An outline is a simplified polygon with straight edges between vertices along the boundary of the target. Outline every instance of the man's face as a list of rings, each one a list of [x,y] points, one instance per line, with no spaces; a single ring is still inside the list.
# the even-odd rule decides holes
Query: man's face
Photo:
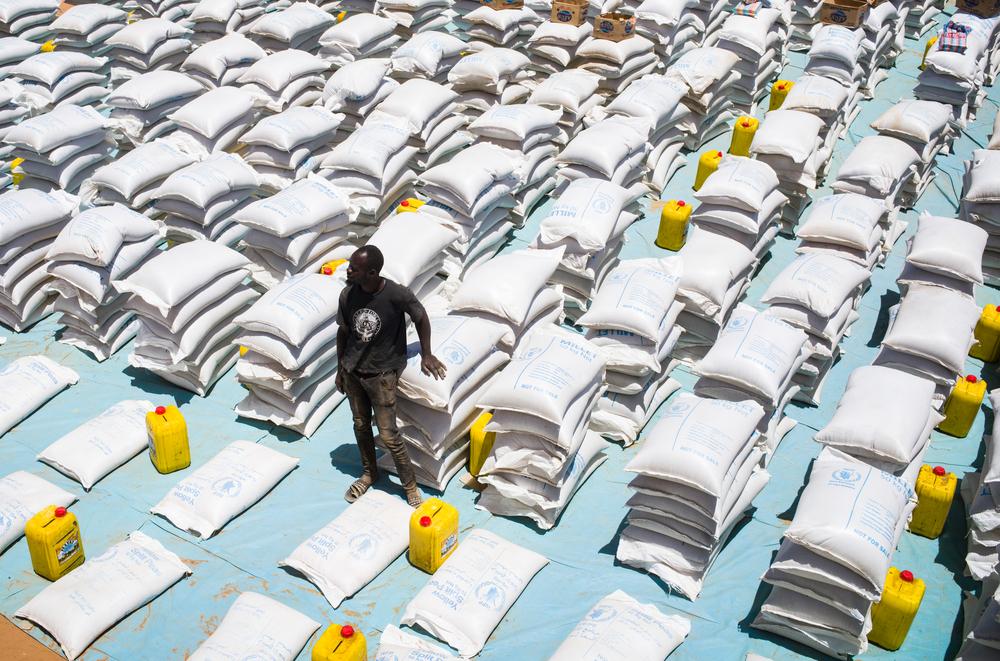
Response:
[[[359,284],[364,281],[369,270],[367,262],[367,255],[363,253],[355,252],[350,258],[348,263],[346,279],[350,284]]]

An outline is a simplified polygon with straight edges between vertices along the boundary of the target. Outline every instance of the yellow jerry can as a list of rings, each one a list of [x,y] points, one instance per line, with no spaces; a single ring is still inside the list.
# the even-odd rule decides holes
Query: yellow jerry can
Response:
[[[749,150],[754,137],[755,133],[759,126],[759,120],[754,117],[748,116],[742,116],[735,121],[729,153],[738,156],[749,157]]]
[[[896,567],[891,567],[879,602],[873,605],[871,610],[872,628],[868,635],[869,642],[891,651],[898,650],[902,645],[919,608],[925,591],[925,583],[907,570],[899,571]]]
[[[159,472],[165,474],[174,472],[189,467],[191,462],[188,434],[185,420],[175,405],[165,407],[161,406],[146,414],[146,422],[150,459]]]
[[[989,304],[984,307],[979,320],[975,328],[975,342],[969,352],[969,356],[988,362],[995,362],[1000,359],[1000,312],[995,305]]]
[[[781,107],[787,95],[794,85],[793,81],[783,80],[777,80],[772,86],[770,94],[769,107],[769,111],[775,110]]]
[[[698,191],[710,175],[716,171],[723,156],[722,151],[705,151],[699,159],[695,182],[694,181],[693,190]]]
[[[411,515],[409,528],[410,532],[409,559],[414,566],[432,575],[447,559],[457,546],[459,517],[457,509],[437,498],[428,498]]]
[[[425,204],[425,202],[416,198],[406,198],[398,206],[396,210],[397,213],[408,212],[412,212],[416,211]]]
[[[679,251],[685,243],[687,228],[692,211],[692,207],[683,200],[668,200],[661,209],[660,221],[655,245],[660,248],[673,251]]]
[[[926,44],[919,69],[924,71],[926,67],[926,59],[931,50],[938,40],[938,35],[935,35],[930,38]]]
[[[320,268],[319,272],[324,275],[332,275],[336,271],[339,266],[348,262],[348,260],[344,259],[336,259],[338,260],[333,260],[323,263]]]
[[[323,633],[317,641],[312,650],[311,661],[367,661],[367,646],[364,634],[350,625],[331,624]]]
[[[496,436],[496,432],[486,432],[485,428],[493,417],[491,412],[483,412],[473,424],[470,430],[469,472],[474,478],[478,476],[486,459],[491,452]]]
[[[957,485],[957,477],[940,466],[932,467],[928,465],[922,465],[915,486],[918,503],[912,514],[909,528],[911,532],[934,540],[941,534],[953,500]]]
[[[84,563],[85,558],[79,526],[76,517],[64,507],[48,506],[26,522],[25,530],[32,567],[37,574],[51,581],[55,581]]]
[[[964,438],[968,433],[977,415],[986,392],[987,386],[986,382],[978,379],[974,375],[969,375],[957,381],[955,386],[944,404],[942,412],[946,418],[937,426],[938,430],[946,434],[960,438]]]

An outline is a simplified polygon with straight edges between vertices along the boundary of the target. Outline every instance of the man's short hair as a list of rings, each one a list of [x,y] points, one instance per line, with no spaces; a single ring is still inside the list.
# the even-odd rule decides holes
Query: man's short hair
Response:
[[[380,273],[384,265],[384,255],[378,247],[373,245],[365,245],[358,249],[357,253],[366,255],[368,268],[373,270],[377,273]]]

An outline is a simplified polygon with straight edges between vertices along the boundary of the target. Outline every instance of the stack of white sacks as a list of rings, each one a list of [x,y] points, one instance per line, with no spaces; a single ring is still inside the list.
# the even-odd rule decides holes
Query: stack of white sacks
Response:
[[[538,234],[531,245],[536,248],[564,250],[560,263],[550,282],[562,287],[569,315],[575,317],[588,309],[589,302],[608,274],[616,265],[623,245],[625,232],[641,214],[635,193],[616,184],[598,179],[580,178],[570,183],[555,200],[548,214],[541,222]]]
[[[0,5],[0,38],[7,37],[17,37],[24,40],[41,42],[48,38],[51,32],[51,24],[55,18],[60,5],[59,0],[35,0],[31,2],[6,2]]]
[[[528,40],[527,49],[532,68],[544,74],[552,74],[564,71],[577,56],[580,47],[592,33],[593,27],[590,23],[585,22],[579,26],[549,21],[544,21],[531,35]]]
[[[897,0],[896,6],[909,5],[905,20],[905,36],[912,39],[919,40],[930,30],[937,26],[936,18],[942,13],[943,4],[937,0],[911,0],[907,1]]]
[[[1000,416],[995,416],[992,431],[992,436],[986,439],[985,460],[981,471],[966,473],[961,482],[961,492],[967,510],[969,535],[966,562],[967,572],[973,579],[984,582],[984,595],[987,594],[989,583],[996,584],[996,574],[1000,565],[1000,454],[997,447],[997,440],[1000,436]],[[1000,390],[995,389],[990,395],[990,402],[995,412],[1000,406]]]
[[[905,267],[897,280],[901,293],[905,296],[908,287],[914,285],[931,285],[963,293],[974,300],[976,285],[984,285],[983,260],[989,236],[985,230],[972,223],[951,218],[933,216],[924,211],[919,218],[916,232],[908,241],[908,250]]]
[[[17,97],[21,90],[21,86],[13,80],[2,80],[0,84],[0,160],[9,163],[9,159],[15,150],[14,146],[2,144],[5,136],[13,126],[30,114],[30,110],[19,103]]]
[[[548,285],[563,256],[563,248],[549,250],[520,250],[500,255],[472,269],[465,277],[449,301],[450,308],[456,315],[477,317],[503,324],[508,329],[500,343],[501,348],[509,353],[517,347],[520,340],[532,330],[563,322],[563,296],[561,287]]]
[[[245,33],[265,11],[263,0],[200,0],[186,20],[193,25],[192,43],[201,46],[235,33]]]
[[[265,51],[258,45],[240,33],[231,33],[211,41],[194,50],[181,65],[180,70],[210,89],[235,83],[250,65],[266,56]]]
[[[600,78],[596,74],[574,69],[554,73],[541,81],[528,98],[526,102],[560,111],[562,115],[558,123],[560,134],[555,140],[556,144],[564,145],[577,135],[583,127],[584,120],[590,111],[603,103],[604,99],[598,92]]]
[[[531,36],[543,19],[528,6],[495,9],[493,6],[483,5],[457,20],[456,24],[462,33],[468,37],[471,50],[494,46],[520,50],[526,47]]]
[[[967,614],[964,628],[965,638],[956,658],[961,661],[983,661],[993,658],[1000,649],[1000,577],[994,564],[992,573],[984,577],[981,594],[978,598],[967,592],[963,605],[963,612]]]
[[[805,332],[788,324],[780,319],[758,311],[745,304],[739,304],[713,346],[694,368],[699,378],[693,387],[696,395],[731,401],[754,400],[763,408],[764,414],[758,425],[759,437],[758,444],[764,452],[764,465],[769,462],[782,439],[797,423],[784,415],[784,408],[798,393],[797,377],[810,353]]]
[[[319,107],[300,106],[263,118],[239,138],[239,144],[243,145],[240,153],[246,162],[252,166],[258,174],[262,188],[270,192],[276,192],[301,179],[318,168],[323,159],[330,153],[332,146],[342,140],[343,136],[337,133],[344,116]]]
[[[345,283],[342,274],[330,275],[304,273],[285,280],[259,298],[253,305],[232,321],[239,333],[230,338],[232,351],[238,344],[248,350],[237,362],[238,379],[249,391],[248,395],[234,407],[239,416],[273,423],[310,437],[344,397],[336,388],[337,364],[336,344],[339,298]]]
[[[643,183],[647,178],[647,165],[652,149],[649,139],[650,123],[645,119],[638,119],[627,116],[612,116],[594,123],[578,133],[557,156],[557,189],[560,194],[574,180],[588,178],[599,179],[614,183],[625,188],[635,187],[637,191],[649,192]],[[603,148],[598,149],[594,146],[602,144]]]
[[[977,111],[985,99],[984,85],[990,84],[995,76],[1000,63],[997,57],[1000,42],[997,38],[1000,17],[984,18],[957,11],[938,31],[938,40],[924,60],[925,68],[918,75],[914,96],[919,99],[937,101],[953,106],[956,118],[961,122],[974,119]],[[942,35],[946,32],[964,37],[965,47],[951,50],[942,49]]]
[[[700,4],[692,0],[681,2],[674,2],[670,0],[643,0],[635,9],[634,14],[637,20],[635,32],[654,42],[654,49],[664,62],[669,65],[687,52],[702,45],[706,26],[696,9]]]
[[[13,146],[19,157],[25,160],[19,167],[25,176],[21,183],[21,187],[47,190],[59,189],[76,193],[84,180],[93,174],[95,170],[110,159],[115,146],[107,128],[107,120],[93,108],[65,105],[45,114],[26,119],[9,130],[4,139],[5,144]]]
[[[808,481],[797,504],[795,516],[763,581],[773,586],[752,626],[758,629],[782,635],[831,656],[844,658],[862,654],[868,649],[867,635],[871,628],[871,605],[879,601],[895,549],[916,503],[913,489],[906,480],[893,476],[832,448],[825,448],[813,464]]]
[[[789,38],[789,50],[796,51],[808,51],[814,38],[823,25],[819,20],[819,14],[823,0],[798,0],[792,4],[792,13],[791,28]]]
[[[938,154],[948,154],[956,134],[951,125],[952,119],[952,108],[946,104],[932,101],[908,100],[901,101],[877,118],[871,125],[880,135],[895,138],[909,145],[918,154],[920,161],[916,168],[916,173],[904,186],[900,197],[901,207],[912,208],[917,200],[935,178],[934,161]]]
[[[314,53],[319,50],[320,37],[325,31],[336,23],[336,18],[313,4],[305,2],[295,2],[286,8],[264,14],[264,16],[254,21],[246,34],[269,53],[292,49]]]
[[[236,222],[234,215],[242,208],[250,204],[258,187],[258,179],[255,171],[236,154],[217,154],[178,170],[169,176],[151,195],[155,209],[167,215],[163,218],[167,238],[176,241],[208,239],[226,246],[235,246],[247,231],[245,227]]]
[[[99,55],[108,48],[106,40],[126,26],[126,12],[116,7],[99,4],[83,4],[70,7],[51,24],[52,40],[59,51],[75,51],[93,55]]]
[[[779,179],[779,189],[789,200],[782,213],[781,232],[792,235],[799,216],[810,200],[810,192],[816,190],[821,184],[833,150],[832,143],[828,146],[824,138],[826,123],[819,117],[804,111],[779,109],[767,113],[754,135],[749,151],[752,157],[770,166]]]
[[[779,181],[772,168],[765,162],[736,156],[728,155],[723,158],[717,170],[708,176],[702,186],[694,195],[701,203],[691,216],[691,223],[700,230],[732,239],[750,250],[756,260],[760,260],[769,249],[779,231],[783,208],[789,199],[779,191]]]
[[[329,63],[312,54],[299,50],[283,50],[267,56],[251,64],[237,80],[242,89],[248,92],[254,97],[254,105],[271,113],[277,113],[294,106],[311,105],[321,98],[325,82],[324,75],[329,68]]]
[[[468,131],[478,142],[490,143],[514,152],[514,159],[520,162],[520,183],[514,192],[514,203],[511,220],[519,226],[523,226],[531,211],[556,185],[555,173],[558,148],[553,141],[559,134],[558,122],[562,115],[559,111],[532,104],[512,104],[500,106],[495,106],[479,117],[469,126]]]
[[[869,8],[862,27],[865,35],[862,42],[863,56],[860,63],[868,81],[864,86],[865,94],[872,97],[878,84],[888,78],[888,69],[894,66],[896,58],[904,50],[905,22],[908,8],[899,8],[891,2],[885,2]]]
[[[667,68],[667,75],[678,79],[688,87],[684,102],[694,114],[695,130],[686,140],[685,145],[689,150],[698,151],[711,139],[727,131],[729,122],[734,115],[732,97],[735,84],[742,77],[736,69],[740,58],[731,51],[714,47],[702,47],[687,52]]]
[[[678,257],[660,259],[641,259],[625,261],[614,269],[594,296],[592,306],[576,323],[586,330],[586,337],[599,348],[606,360],[607,394],[599,401],[591,421],[591,428],[607,438],[619,441],[627,446],[635,443],[641,431],[663,401],[681,385],[668,377],[677,363],[670,358],[681,332],[674,322],[683,307],[675,298],[683,265]]]
[[[470,117],[478,116],[496,104],[509,104],[524,98],[528,94],[528,90],[523,83],[532,79],[536,73],[529,68],[530,60],[523,52],[507,48],[489,47],[461,58],[447,75],[452,89],[459,95],[457,111]]]
[[[618,42],[589,36],[576,52],[575,67],[601,76],[600,89],[611,96],[620,92],[633,81],[652,72],[661,66],[660,59],[655,51],[653,42],[638,34]]]
[[[445,32],[433,31],[426,31],[415,34],[391,53],[391,66],[392,76],[399,79],[422,78],[439,83],[446,83],[448,73],[458,61],[466,44],[456,37]]]
[[[107,58],[90,56],[84,53],[69,51],[41,52],[30,57],[13,68],[11,75],[23,88],[17,98],[18,103],[29,108],[35,113],[44,112],[61,105],[70,104],[81,106],[97,105],[109,94]]]
[[[368,114],[401,85],[388,76],[394,65],[388,58],[366,58],[339,67],[327,80],[320,99],[315,103],[335,112],[342,113],[346,116],[342,126],[346,130],[353,130],[362,124]]]
[[[340,66],[363,59],[388,57],[401,38],[395,33],[397,23],[390,18],[367,13],[349,15],[341,22],[327,29],[319,38],[320,48],[317,55],[333,65]]]
[[[863,366],[854,370],[849,377],[845,391],[831,420],[815,436],[816,441],[845,453],[878,469],[904,479],[913,486],[923,463],[923,456],[930,442],[931,432],[943,418],[934,408],[935,385],[926,379],[894,369],[876,366]]]
[[[176,69],[186,58],[192,47],[190,39],[192,32],[189,28],[162,18],[147,18],[128,25],[109,37],[105,43],[111,47],[106,54],[111,59],[111,82],[116,83],[153,70]]]
[[[732,96],[734,106],[745,112],[751,111],[754,105],[769,91],[770,83],[786,64],[786,53],[791,10],[787,3],[776,1],[772,3],[739,3],[734,11],[706,43],[735,53],[740,59],[735,69],[742,75],[734,85]]]
[[[240,254],[220,244],[202,239],[176,246],[155,256],[126,278],[112,283],[120,292],[133,295],[125,305],[139,316],[140,328],[128,361],[134,367],[150,371],[171,383],[205,397],[212,386],[237,361],[239,350],[233,341],[238,329],[233,320],[248,308],[259,295],[243,282],[248,274],[248,261]]]
[[[192,99],[167,117],[174,128],[169,130],[172,139],[185,145],[192,151],[207,155],[213,153],[230,151],[236,146],[240,137],[254,124],[258,114],[255,108],[256,100],[253,94],[244,88],[230,87],[220,87],[206,92]]]
[[[157,17],[176,22],[184,20],[198,4],[198,0],[127,0],[122,6],[129,10],[135,10],[149,17]]]
[[[242,240],[244,256],[251,261],[250,267],[253,279],[263,287],[271,288],[292,275],[305,272],[318,272],[321,265],[329,259],[334,250],[357,235],[348,230],[352,209],[346,194],[322,178],[310,177],[293,184],[271,196],[258,200],[233,213],[232,219],[247,230]]]
[[[793,110],[815,115],[824,122],[820,134],[824,148],[832,150],[837,140],[842,138],[860,111],[858,104],[861,98],[860,87],[858,83],[847,84],[826,76],[814,74],[805,74],[795,81],[780,107],[784,110]]]
[[[199,154],[191,152],[167,137],[143,144],[101,167],[81,187],[80,195],[86,202],[95,205],[121,204],[146,215],[155,216],[159,213],[153,205],[153,195],[166,178],[175,172],[196,162],[200,158]]]
[[[993,286],[1000,284],[1000,172],[1000,150],[974,150],[971,157],[965,164],[966,172],[963,184],[963,194],[960,214],[962,218],[977,224],[989,234],[986,251],[983,257],[983,267],[984,281]],[[1000,140],[1000,132],[994,132],[994,142]]]
[[[511,207],[518,203],[514,195],[519,191],[526,168],[523,154],[487,142],[477,142],[448,161],[426,171],[421,177],[420,194],[431,201],[421,209],[455,230],[458,234],[456,242],[448,251],[449,275],[461,275],[475,265],[492,257],[507,240],[514,225],[511,217]],[[502,125],[496,122],[489,122],[483,125],[496,127]],[[547,148],[544,144],[538,150]]]
[[[838,193],[815,200],[796,232],[800,242],[796,250],[799,254],[827,253],[845,258],[872,270],[877,266],[883,264],[895,242],[900,237],[906,226],[895,211],[886,206],[884,201],[855,193]]]
[[[77,198],[59,190],[47,193],[36,190],[25,189],[4,192],[0,197],[0,214],[5,220],[0,226],[0,324],[20,333],[52,312],[53,297],[48,290],[51,279],[46,268],[45,257],[55,238],[70,219],[79,202]]]
[[[774,278],[761,298],[761,302],[767,305],[764,315],[778,319],[807,333],[807,359],[800,366],[792,382],[800,388],[794,399],[816,405],[820,403],[825,380],[830,370],[841,355],[840,342],[860,315],[857,311],[861,298],[868,287],[871,273],[866,267],[832,254],[815,253],[800,255]]]
[[[16,37],[6,36],[0,36],[0,81],[4,81],[10,74],[13,67],[29,57],[40,52],[41,44],[35,43]]]
[[[922,167],[920,155],[908,142],[887,135],[874,135],[863,138],[841,163],[836,179],[830,186],[836,191],[855,193],[883,201],[886,206],[893,209],[912,203],[916,195],[923,191],[927,182],[917,181]]]
[[[605,106],[597,106],[587,116],[596,120],[614,116],[629,117],[647,122],[650,128],[647,140],[652,147],[646,161],[646,182],[654,193],[659,193],[677,170],[687,163],[680,153],[685,140],[696,129],[692,112],[681,102],[687,91],[687,86],[671,76],[650,74],[633,82]]]
[[[138,333],[138,323],[124,306],[127,298],[113,287],[112,282],[126,277],[154,255],[161,240],[159,227],[156,222],[119,204],[88,209],[72,218],[46,252],[47,272],[52,276],[51,289],[60,295],[54,307],[63,314],[58,321],[65,326],[58,341],[89,351],[99,362],[107,359]]]
[[[171,115],[205,92],[204,87],[194,78],[176,71],[162,70],[139,75],[116,86],[105,103],[111,107],[110,121],[114,135],[122,148],[151,141],[175,129],[177,124],[171,120]]]
[[[510,355],[498,347],[506,330],[502,325],[482,319],[452,315],[430,316],[434,355],[439,356],[447,369],[447,376],[441,382],[422,374],[418,340],[412,330],[409,337],[407,365],[400,376],[396,403],[400,437],[406,443],[418,484],[442,491],[454,475],[468,462],[469,429],[482,412],[476,406],[497,373],[510,359]],[[390,454],[386,452],[379,461],[379,466],[393,474],[396,470]]]
[[[603,438],[588,429],[589,419],[604,391],[605,361],[597,347],[580,335],[553,326],[530,332],[518,346],[510,362],[492,382],[479,401],[479,406],[494,411],[486,430],[497,432],[494,445],[481,470],[479,480],[487,485],[476,506],[495,515],[528,517],[542,529],[552,528],[582,483],[605,459]]]
[[[753,401],[722,401],[684,393],[673,400],[660,420],[646,436],[639,451],[625,469],[636,474],[628,486],[634,492],[627,504],[630,508],[615,556],[620,563],[652,573],[692,601],[699,596],[706,575],[722,547],[771,476],[760,466],[763,452],[760,448],[758,427],[765,412]]]
[[[442,224],[438,218],[429,214],[419,211],[398,213],[383,221],[379,227],[365,243],[378,247],[385,257],[385,265],[382,272],[383,276],[411,289],[419,300],[426,301],[445,284],[442,275],[447,271],[446,264],[449,258],[446,248],[456,241],[457,235],[455,230]],[[348,258],[355,248],[346,246],[333,254],[334,258]]]
[[[391,19],[397,24],[396,34],[403,38],[408,38],[418,34],[435,30],[442,30],[450,23],[455,14],[451,9],[452,0],[377,0],[375,13]]]

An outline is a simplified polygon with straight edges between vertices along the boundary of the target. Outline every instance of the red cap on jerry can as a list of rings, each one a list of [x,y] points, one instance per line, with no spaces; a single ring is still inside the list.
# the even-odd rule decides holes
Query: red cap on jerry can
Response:
[[[978,380],[976,376],[972,375],[967,375],[964,379],[969,383],[976,383]]]
[[[899,575],[900,579],[901,580],[908,583],[913,582],[914,577],[911,571],[907,570],[902,570]]]
[[[428,527],[432,524],[432,520],[430,516],[425,516],[420,517],[419,523],[421,527]]]
[[[341,629],[340,633],[343,638],[351,638],[354,634],[354,628],[350,625],[344,625]]]
[[[933,474],[940,477],[946,475],[946,469],[941,466],[937,466],[933,468]]]
[[[157,406],[155,410],[155,414],[157,415],[161,415],[165,414],[166,410],[167,409],[163,406]]]
[[[67,513],[67,509],[64,507],[56,507],[54,511],[54,516],[58,518],[64,517]]]

